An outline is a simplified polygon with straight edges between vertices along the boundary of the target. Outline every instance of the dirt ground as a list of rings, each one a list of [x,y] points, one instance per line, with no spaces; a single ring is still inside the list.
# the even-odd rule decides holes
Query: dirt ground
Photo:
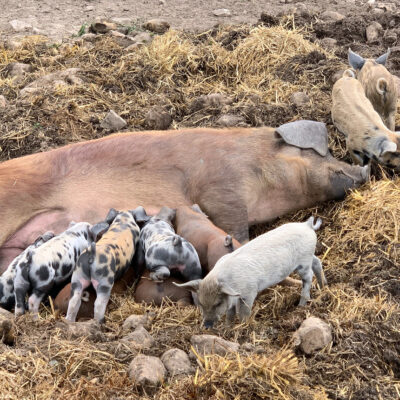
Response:
[[[147,0],[139,1],[135,0],[111,1],[102,0],[98,1],[67,1],[63,0],[57,1],[47,0],[43,1],[29,0],[20,1],[12,0],[1,0],[0,5],[2,12],[0,16],[0,32],[8,35],[14,33],[8,22],[16,19],[30,22],[33,27],[53,38],[57,39],[77,33],[82,24],[91,22],[97,18],[127,18],[136,21],[144,21],[153,18],[162,18],[169,22],[172,28],[193,31],[204,31],[212,28],[217,23],[255,23],[263,10],[274,14],[287,11],[299,2],[288,0],[284,1],[278,0],[259,1],[255,0],[246,0],[238,1],[226,0],[222,2],[217,0]],[[338,0],[330,1],[308,0],[303,2],[308,8],[317,11],[332,10],[340,12],[345,16],[349,13],[364,11],[366,7],[366,1]],[[217,9],[229,9],[232,16],[216,17],[212,11]],[[391,4],[400,4],[398,0]]]
[[[347,47],[367,57],[377,57],[392,48],[387,68],[400,78],[400,1],[369,9],[364,2],[341,1],[293,3],[247,1],[237,2],[166,1],[164,5],[159,2],[57,2],[56,7],[50,1],[1,4],[0,29],[5,37],[13,36],[7,21],[35,16],[34,27],[51,36],[49,41],[40,36],[30,37],[19,48],[11,49],[0,42],[0,94],[6,98],[6,106],[0,109],[0,161],[70,143],[109,135],[100,123],[111,107],[127,121],[126,132],[149,129],[147,117],[150,110],[159,109],[171,116],[170,128],[190,126],[217,126],[222,115],[234,116],[236,126],[275,126],[298,119],[311,119],[325,122],[328,126],[330,151],[338,158],[350,162],[342,137],[333,126],[330,115],[331,91],[337,73],[347,66]],[[95,338],[70,338],[61,317],[49,304],[41,308],[41,319],[34,322],[28,314],[17,321],[15,338],[9,344],[0,344],[0,398],[11,399],[199,399],[383,400],[400,398],[400,291],[399,278],[400,252],[398,236],[400,180],[395,173],[375,167],[372,181],[340,202],[331,202],[281,218],[274,226],[284,222],[303,220],[312,213],[323,218],[324,224],[318,235],[317,255],[321,258],[329,285],[321,291],[313,287],[309,306],[298,308],[299,290],[287,287],[276,287],[264,293],[255,304],[250,322],[227,330],[222,323],[212,333],[247,346],[242,346],[238,356],[191,359],[197,375],[166,379],[158,391],[145,393],[130,380],[127,373],[129,363],[138,352],[123,344],[122,322],[131,314],[156,313],[149,331],[157,342],[145,354],[159,356],[172,346],[190,352],[190,336],[207,332],[200,325],[200,312],[193,307],[182,308],[167,302],[161,308],[136,304],[133,299],[133,287],[123,296],[113,296],[106,315],[106,324]],[[128,52],[124,40],[108,34],[89,39],[71,38],[85,22],[93,20],[97,16],[131,18],[133,34],[143,33],[136,22],[152,17],[163,17],[176,29],[151,37],[151,43]],[[319,317],[332,326],[333,342],[309,357],[293,346],[292,336],[303,320],[310,315]],[[43,76],[69,69],[78,68],[77,75],[69,76],[67,81],[44,87],[25,98],[20,91]],[[383,28],[375,42],[367,43],[365,29],[374,21],[379,22]],[[10,71],[14,62],[29,64],[30,72],[11,78]],[[346,16],[340,21],[323,21],[321,12],[330,9]],[[224,104],[204,104],[202,95],[223,93]],[[295,104],[291,95],[300,90],[309,96],[305,104]],[[211,12],[218,8],[231,9],[232,17],[216,18]],[[253,238],[272,226],[256,226],[251,231]],[[54,40],[65,35],[65,44],[53,44]],[[214,27],[218,21],[235,25]],[[399,107],[395,125],[400,125]],[[84,10],[93,5],[93,12]]]

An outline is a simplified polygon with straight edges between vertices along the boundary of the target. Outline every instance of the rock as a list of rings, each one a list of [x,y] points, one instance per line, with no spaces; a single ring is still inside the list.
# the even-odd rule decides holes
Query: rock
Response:
[[[197,98],[193,101],[190,107],[192,111],[198,111],[202,109],[206,109],[210,108],[219,110],[223,107],[232,103],[232,99],[227,96],[223,94],[217,93],[212,93],[214,94],[204,95]]]
[[[397,41],[398,37],[396,32],[388,30],[388,31],[385,32],[383,39],[383,43],[384,45],[389,47],[395,45]]]
[[[329,50],[330,50],[334,49],[337,44],[337,40],[333,38],[332,38],[327,37],[320,40],[321,46]]]
[[[117,25],[115,23],[106,21],[103,21],[99,22],[92,23],[89,29],[90,32],[98,34],[104,34],[112,30],[116,30],[117,29]]]
[[[65,330],[68,338],[73,339],[85,337],[93,341],[101,341],[104,339],[104,335],[102,334],[100,325],[97,321],[93,320],[78,322],[65,322]]]
[[[141,387],[147,391],[157,388],[164,380],[166,375],[166,370],[161,360],[157,357],[142,355],[137,355],[132,361],[129,366],[128,373],[129,371],[129,376],[133,381],[137,385]]]
[[[29,64],[14,62],[9,64],[8,64],[6,68],[8,72],[8,76],[13,77],[21,77],[27,73],[32,72],[32,66]]]
[[[215,16],[222,17],[226,17],[231,16],[231,11],[228,9],[217,9],[212,11]]]
[[[3,108],[5,108],[7,106],[7,102],[5,97],[2,95],[0,95],[0,109]]]
[[[367,42],[373,44],[373,43],[377,43],[379,42],[379,38],[381,37],[383,32],[383,28],[381,24],[375,21],[373,21],[366,29],[366,34]]]
[[[302,17],[308,17],[312,16],[316,14],[316,10],[312,7],[303,3],[300,2],[295,4],[294,8],[291,8],[291,13],[295,14],[293,15],[298,15]]]
[[[14,343],[16,336],[16,329],[14,319],[14,315],[10,312],[2,308],[0,308],[0,337],[3,343],[4,343],[8,345],[12,345]]]
[[[90,11],[94,11],[94,6],[89,5],[85,7],[85,11],[90,12]]]
[[[378,8],[373,8],[372,11],[373,14],[377,15],[381,15],[385,13],[385,10]]]
[[[239,115],[228,114],[224,114],[220,116],[216,122],[217,125],[225,127],[231,127],[239,125],[244,123],[244,119],[243,117]]]
[[[161,360],[166,368],[168,372],[171,376],[189,374],[193,373],[194,371],[187,353],[180,349],[176,348],[173,348],[168,350],[161,356]]]
[[[300,347],[302,351],[306,354],[312,354],[316,351],[326,346],[332,342],[332,336],[331,327],[327,323],[320,319],[315,317],[310,317],[303,321],[299,329],[295,332],[293,336],[295,345]]]
[[[134,350],[139,350],[148,349],[152,347],[155,343],[154,339],[144,327],[140,325],[132,332],[122,338],[120,342],[125,342],[128,346]]]
[[[208,354],[217,354],[223,356],[230,352],[237,352],[239,348],[239,344],[234,342],[227,341],[217,336],[205,334],[203,335],[193,335],[191,338],[191,343],[194,348],[199,355]]]
[[[122,25],[124,25],[128,26],[132,24],[132,20],[131,18],[123,17],[114,17],[110,19],[110,21],[118,25],[124,26]]]
[[[130,38],[132,45],[131,45],[125,49],[128,50],[131,48],[136,48],[141,45],[146,44],[151,42],[153,38],[152,37],[148,32],[142,32],[132,37],[130,37]]]
[[[129,331],[134,330],[140,326],[144,327],[146,329],[150,329],[154,317],[154,313],[148,313],[141,315],[137,315],[135,314],[131,315],[127,318],[126,319],[123,324],[123,330],[125,331]]]
[[[35,94],[46,89],[53,88],[53,89],[57,86],[67,86],[75,84],[81,84],[84,82],[77,75],[80,69],[76,68],[70,68],[63,71],[59,71],[45,75],[32,82],[28,85],[23,88],[20,92],[20,97],[25,97],[29,95]]]
[[[310,98],[308,96],[305,92],[296,92],[291,95],[290,100],[296,107],[301,107],[308,104],[310,102]]]
[[[259,354],[264,353],[267,351],[261,346],[256,346],[249,342],[245,342],[240,346],[240,350],[247,352]]]
[[[383,9],[381,10],[387,11],[391,13],[395,13],[397,10],[397,5],[394,3],[378,2],[374,5],[376,5],[376,8]]]
[[[268,12],[262,12],[260,17],[260,21],[265,25],[268,26],[274,26],[279,24],[279,18],[275,17],[277,16],[272,15]]]
[[[17,32],[21,32],[26,31],[32,29],[32,25],[28,22],[27,21],[19,20],[16,19],[9,22],[9,23],[14,31]]]
[[[127,126],[127,122],[112,110],[109,111],[109,112],[101,123],[100,126],[104,129],[113,132],[120,130]]]
[[[146,126],[150,129],[157,130],[164,130],[168,129],[172,121],[172,118],[170,114],[161,107],[155,107],[148,111],[148,112],[146,116],[145,121]]]
[[[24,41],[23,37],[10,37],[4,41],[4,45],[6,49],[11,50],[17,50],[17,49],[22,47],[24,43]]]
[[[321,19],[326,22],[337,22],[342,20],[346,17],[345,16],[337,12],[333,11],[324,11],[320,16]]]
[[[143,24],[143,28],[150,31],[161,34],[166,32],[170,27],[170,24],[166,21],[159,19],[152,19]]]
[[[118,31],[114,30],[110,30],[109,33],[111,36],[121,38],[125,38],[125,35],[122,33]]]
[[[87,42],[93,43],[97,38],[96,34],[92,33],[86,33],[81,36],[77,39],[80,39]]]

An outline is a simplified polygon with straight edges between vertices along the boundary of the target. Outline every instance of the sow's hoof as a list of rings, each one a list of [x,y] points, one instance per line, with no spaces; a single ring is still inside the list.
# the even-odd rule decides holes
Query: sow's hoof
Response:
[[[85,289],[89,294],[89,299],[86,301],[82,300],[80,308],[78,313],[77,318],[78,319],[82,318],[89,319],[94,317],[94,303],[96,299],[96,293],[92,286],[88,287],[90,288]],[[133,268],[129,268],[122,277],[122,278],[115,283],[112,290],[112,294],[121,294],[125,292],[133,283],[135,279],[135,271]],[[68,309],[68,305],[70,297],[71,287],[71,283],[69,283],[59,292],[54,301],[54,305],[56,309],[60,310],[61,314],[66,314]]]
[[[193,304],[191,293],[187,289],[178,287],[172,284],[173,282],[182,283],[179,279],[172,277],[167,278],[164,282],[156,282],[150,279],[150,271],[145,271],[136,288],[134,296],[135,301],[139,303],[143,302],[147,304],[152,304],[160,306],[164,298],[181,305],[189,305]]]

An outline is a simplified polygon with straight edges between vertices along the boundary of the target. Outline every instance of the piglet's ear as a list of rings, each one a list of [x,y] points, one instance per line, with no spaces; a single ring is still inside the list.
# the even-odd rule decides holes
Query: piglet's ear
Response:
[[[148,216],[144,208],[145,207],[140,206],[135,209],[130,211],[135,219],[136,222],[139,223],[144,223],[150,220],[151,218],[152,217]]]
[[[114,220],[118,214],[118,211],[113,208],[111,208],[108,213],[105,219],[105,221],[107,224],[111,224]]]
[[[103,222],[93,225],[90,229],[90,232],[94,242],[96,241],[108,230],[109,226],[107,223]]]
[[[229,285],[224,282],[220,283],[220,288],[221,292],[227,295],[232,296],[236,296],[234,297],[240,296],[240,293],[237,292],[232,289]]]
[[[68,227],[69,228],[73,227],[76,223],[75,221],[71,221]]]
[[[381,156],[386,154],[387,153],[392,153],[396,152],[397,148],[397,144],[388,140],[385,140],[381,145]]]
[[[201,281],[201,279],[197,279],[181,284],[179,284],[175,282],[173,282],[174,285],[180,287],[186,288],[192,291],[197,292],[199,288],[199,285]]]

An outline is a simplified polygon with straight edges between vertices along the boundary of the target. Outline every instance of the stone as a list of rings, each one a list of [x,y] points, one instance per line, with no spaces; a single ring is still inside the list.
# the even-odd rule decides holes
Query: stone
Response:
[[[333,11],[324,11],[320,16],[321,19],[326,22],[337,22],[342,20],[346,17],[345,16],[337,12]]]
[[[232,127],[237,126],[244,123],[244,119],[243,117],[239,115],[228,114],[224,114],[220,116],[216,122],[217,125],[225,127]]]
[[[249,342],[245,342],[240,346],[240,350],[248,353],[252,353],[261,354],[266,352],[266,350],[261,346],[256,346]]]
[[[87,42],[93,43],[97,38],[96,34],[92,33],[88,33],[81,35],[79,39],[80,39]]]
[[[89,5],[85,7],[85,11],[90,12],[90,11],[94,11],[94,6]]]
[[[76,75],[81,71],[77,68],[70,68],[65,70],[52,73],[45,75],[37,79],[26,86],[20,91],[20,97],[25,97],[45,90],[51,88],[55,88],[58,86],[66,86],[78,84],[82,84],[83,80]]]
[[[381,24],[375,21],[374,21],[369,25],[367,26],[366,30],[366,34],[367,42],[371,44],[378,43],[381,36],[382,36],[383,32],[383,28]]]
[[[153,107],[146,115],[145,122],[146,126],[150,129],[155,130],[164,130],[168,129],[172,121],[171,115],[165,110],[161,107]]]
[[[294,342],[295,346],[299,346],[302,351],[306,354],[312,354],[326,346],[332,342],[332,330],[329,324],[318,318],[314,317],[309,317],[303,321],[301,325],[297,331],[293,334]]]
[[[166,369],[160,358],[152,356],[141,355],[137,355],[132,361],[129,366],[128,370],[130,379],[137,385],[147,391],[156,389],[164,380],[166,376]]]
[[[154,339],[144,327],[140,325],[132,332],[122,338],[121,341],[127,344],[133,350],[137,350],[150,349],[155,343]]]
[[[29,64],[14,62],[9,64],[8,64],[6,68],[8,72],[8,76],[13,77],[20,77],[30,72],[32,72],[32,66]]]
[[[109,32],[110,36],[121,38],[125,38],[125,35],[122,33],[118,31],[114,30],[110,30]]]
[[[180,375],[185,375],[193,373],[194,369],[191,364],[189,357],[186,352],[177,348],[173,348],[168,350],[161,356],[161,360],[166,368],[168,372],[171,376]]]
[[[6,98],[2,95],[0,95],[0,109],[3,108],[5,108],[7,106],[7,102]]]
[[[373,8],[372,11],[373,14],[377,15],[381,15],[385,13],[385,10],[384,10],[380,8]]]
[[[146,329],[150,329],[155,313],[147,313],[146,314],[140,315],[133,314],[131,315],[127,318],[126,319],[123,324],[123,328],[124,332],[134,330],[140,326],[144,327]]]
[[[332,38],[327,37],[320,40],[321,46],[329,50],[330,50],[334,49],[337,44],[337,40],[333,38]]]
[[[24,38],[22,37],[10,37],[5,40],[4,43],[5,48],[9,50],[17,50],[17,49],[22,47],[24,43]]]
[[[397,5],[394,3],[378,2],[375,4],[376,8],[378,8],[391,13],[395,13],[397,10]]]
[[[32,29],[32,25],[28,22],[27,21],[19,20],[16,19],[9,22],[9,23],[14,31],[17,32],[21,32],[26,31]]]
[[[122,25],[124,25],[128,26],[132,24],[132,20],[131,18],[123,17],[114,17],[110,19],[110,21],[118,25],[124,26]]]
[[[143,44],[150,43],[152,40],[153,39],[151,35],[147,32],[143,32],[139,33],[133,37],[131,37],[132,43],[135,44]]]
[[[10,312],[2,308],[0,308],[0,340],[4,343],[8,345],[10,345],[14,344],[16,336],[16,329],[14,319],[14,315]]]
[[[166,32],[170,27],[170,25],[167,21],[160,19],[152,19],[143,24],[143,28],[150,31],[161,34]]]
[[[127,126],[127,122],[112,110],[110,110],[100,125],[103,129],[113,132],[120,130],[126,127]]]
[[[92,319],[87,321],[79,322],[67,322],[66,320],[65,326],[65,330],[68,338],[71,339],[81,338],[85,337],[92,341],[101,341],[105,338],[101,330],[100,324],[96,321]]]
[[[279,18],[272,14],[268,12],[262,12],[260,18],[260,20],[264,25],[269,26],[274,26],[279,24]]]
[[[301,107],[306,105],[309,104],[310,100],[310,99],[306,93],[304,92],[296,92],[291,95],[290,100],[296,107]]]
[[[228,9],[215,9],[217,10],[213,10],[213,14],[218,17],[226,17],[231,16],[231,11]]]
[[[206,109],[210,108],[219,110],[225,106],[232,103],[232,99],[225,95],[220,93],[211,93],[213,94],[205,95],[201,96],[193,100],[190,107],[193,112],[198,111],[202,109]]]
[[[397,40],[398,40],[398,36],[396,32],[388,30],[388,31],[385,32],[383,39],[383,44],[386,46],[390,47],[396,44]]]
[[[191,343],[193,347],[199,355],[208,354],[217,354],[223,356],[231,352],[237,352],[239,348],[239,344],[231,341],[227,341],[217,336],[213,335],[203,334],[205,335],[193,335],[191,338]]]
[[[98,34],[104,34],[112,30],[116,30],[117,29],[117,25],[115,23],[106,21],[103,21],[99,22],[92,23],[89,29],[90,32]]]

